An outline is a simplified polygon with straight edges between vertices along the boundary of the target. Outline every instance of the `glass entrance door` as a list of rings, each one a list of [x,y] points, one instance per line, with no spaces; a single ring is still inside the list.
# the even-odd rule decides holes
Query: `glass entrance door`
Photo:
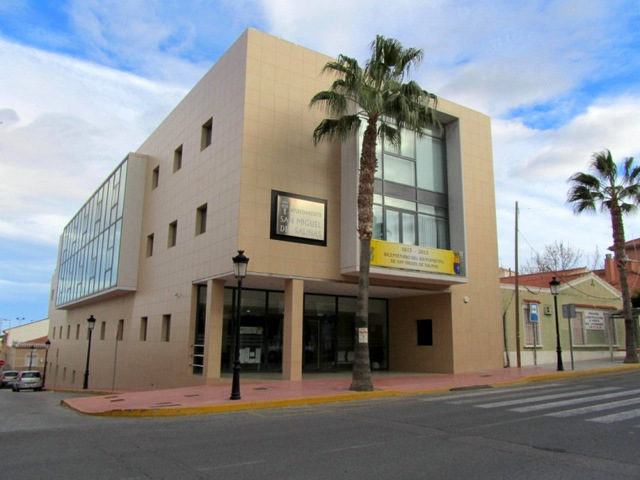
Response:
[[[307,318],[304,323],[303,335],[304,339],[304,349],[303,366],[305,371],[329,371],[334,370],[336,366],[337,340],[337,320],[335,315],[322,315],[322,316]]]

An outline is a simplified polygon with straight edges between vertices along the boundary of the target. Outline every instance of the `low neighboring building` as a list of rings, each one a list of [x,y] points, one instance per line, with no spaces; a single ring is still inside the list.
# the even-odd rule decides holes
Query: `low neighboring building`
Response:
[[[4,363],[0,370],[28,370],[26,369],[40,370],[44,370],[46,344],[49,327],[49,319],[44,319],[4,330],[4,337],[2,352],[0,356]]]
[[[505,365],[517,367],[519,355],[521,365],[548,364],[557,362],[556,344],[556,307],[549,283],[554,279],[559,282],[557,300],[557,314],[562,358],[565,370],[571,369],[571,360],[608,359],[618,355],[618,350],[624,347],[624,321],[614,314],[623,306],[620,292],[593,272],[585,268],[523,275],[518,276],[519,289],[516,296],[516,276],[500,278],[501,288],[505,351]],[[563,308],[569,305],[575,306],[575,315],[570,320],[563,315]],[[516,309],[518,308],[519,318],[516,322]]]

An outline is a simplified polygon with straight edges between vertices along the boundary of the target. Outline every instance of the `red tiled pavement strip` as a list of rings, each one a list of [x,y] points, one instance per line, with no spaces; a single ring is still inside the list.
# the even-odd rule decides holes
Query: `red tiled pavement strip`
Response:
[[[241,399],[233,401],[229,399],[231,387],[231,379],[224,379],[210,385],[158,390],[118,393],[71,398],[62,401],[63,405],[85,414],[109,416],[167,416],[230,412],[234,411],[370,399],[386,396],[409,395],[485,385],[496,385],[526,381],[569,377],[588,374],[614,372],[630,369],[640,369],[640,364],[626,365],[618,361],[614,363],[603,361],[578,363],[575,371],[556,372],[554,364],[536,367],[510,368],[480,372],[449,375],[445,374],[405,374],[389,372],[373,372],[374,392],[353,392],[349,390],[351,378],[349,373],[329,375],[318,374],[306,375],[302,381],[268,380],[253,378],[241,378]]]

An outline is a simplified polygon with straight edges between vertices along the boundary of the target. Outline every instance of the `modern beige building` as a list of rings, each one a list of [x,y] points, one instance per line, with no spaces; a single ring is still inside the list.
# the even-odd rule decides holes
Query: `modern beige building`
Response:
[[[230,370],[234,340],[234,317],[237,286],[230,259],[241,249],[250,259],[241,297],[240,355],[243,372],[275,372],[286,380],[299,380],[304,372],[349,370],[352,366],[358,267],[356,209],[358,138],[342,144],[313,145],[312,132],[326,113],[308,106],[314,94],[329,87],[331,79],[321,75],[322,66],[332,58],[249,28],[137,150],[128,154],[64,229],[60,242],[58,266],[52,284],[50,339],[60,350],[49,366],[58,387],[78,388],[82,383],[89,348],[87,318],[92,314],[97,321],[91,336],[89,388],[112,389],[176,387],[211,382]],[[376,236],[371,271],[369,343],[373,370],[456,373],[502,366],[502,338],[490,119],[485,115],[441,99],[439,109],[446,130],[418,139],[406,131],[401,152],[380,144],[375,201]]]

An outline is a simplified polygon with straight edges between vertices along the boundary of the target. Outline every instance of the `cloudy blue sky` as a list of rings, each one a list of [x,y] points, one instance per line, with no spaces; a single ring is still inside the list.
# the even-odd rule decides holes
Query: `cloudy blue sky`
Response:
[[[636,0],[394,0],[184,0],[3,0],[0,4],[0,313],[4,328],[47,316],[50,281],[56,262],[58,237],[63,227],[124,156],[135,149],[247,27],[253,27],[331,56],[343,53],[363,60],[376,33],[396,38],[405,45],[424,49],[425,59],[413,77],[427,90],[492,116],[500,265],[514,268],[515,202],[520,203],[519,238],[521,263],[553,242],[563,242],[585,253],[585,266],[597,249],[602,257],[612,242],[607,215],[575,216],[565,202],[568,176],[585,169],[593,153],[609,147],[616,159],[640,154],[640,3]],[[626,219],[627,239],[640,238],[639,217]]]

